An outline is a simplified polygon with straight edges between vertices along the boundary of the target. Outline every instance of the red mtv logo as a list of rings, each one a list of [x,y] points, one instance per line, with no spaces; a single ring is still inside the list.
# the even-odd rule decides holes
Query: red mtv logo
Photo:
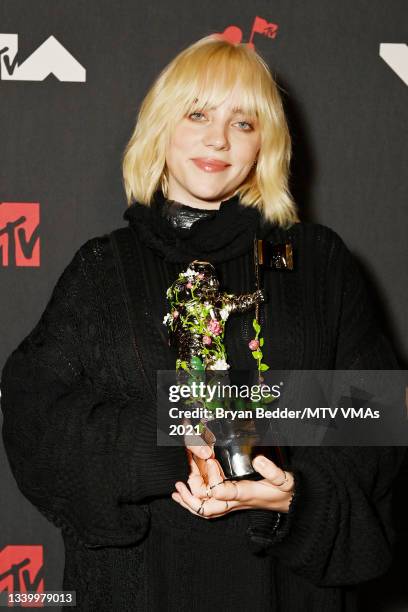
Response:
[[[17,592],[43,592],[44,588],[43,573],[44,569],[43,564],[43,545],[7,545],[0,553],[0,592],[14,593]],[[42,602],[22,602],[17,605],[24,607],[43,607]]]
[[[277,24],[268,22],[261,17],[255,16],[252,26],[249,41],[246,43],[248,47],[254,49],[255,47],[253,42],[254,34],[258,33],[272,39],[276,38],[279,27]],[[226,27],[223,32],[217,33],[223,38],[233,43],[241,43],[243,35],[242,30],[236,26],[232,25]]]
[[[0,204],[0,265],[5,266],[21,266],[36,267],[40,265],[39,215],[39,203],[4,202]]]

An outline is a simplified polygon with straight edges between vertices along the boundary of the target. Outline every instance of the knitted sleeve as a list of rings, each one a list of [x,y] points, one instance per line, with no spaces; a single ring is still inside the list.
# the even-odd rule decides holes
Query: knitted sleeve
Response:
[[[143,488],[143,478],[150,487],[148,464],[139,464],[137,455],[140,408],[135,399],[117,391],[103,390],[89,374],[86,364],[101,347],[96,338],[96,323],[101,316],[93,288],[97,280],[91,277],[87,263],[93,244],[93,238],[80,248],[59,279],[39,322],[7,359],[2,372],[3,439],[10,466],[20,490],[47,518],[87,547],[122,546],[137,542],[144,536],[149,524],[148,504],[141,503],[146,492]],[[170,487],[163,476],[162,482],[154,483],[154,489],[159,494]]]
[[[357,584],[383,574],[391,565],[394,536],[391,511],[392,485],[406,451],[400,447],[297,447],[287,468],[293,471],[295,479],[295,494],[289,510],[272,534],[263,533],[263,547],[296,573],[318,586],[340,586]],[[332,323],[337,329],[336,369],[394,369],[398,367],[394,353],[379,327],[367,288],[355,259],[334,232],[332,238],[336,261],[330,292],[332,301],[340,304],[338,321]]]

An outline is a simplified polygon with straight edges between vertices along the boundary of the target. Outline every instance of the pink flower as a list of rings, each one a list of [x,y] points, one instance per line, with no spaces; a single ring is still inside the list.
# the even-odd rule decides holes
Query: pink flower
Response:
[[[175,319],[179,316],[179,312],[176,310],[175,309],[172,313],[173,318]]]
[[[190,282],[189,282],[187,283],[186,284],[186,288],[191,289],[193,286],[194,285]]]
[[[260,344],[258,340],[254,339],[250,341],[248,345],[251,351],[257,351],[259,348]]]
[[[207,346],[212,344],[212,338],[206,335],[202,337],[203,344]]]
[[[204,278],[204,273],[199,273],[197,278],[201,280]]]
[[[215,319],[211,319],[207,326],[207,327],[211,333],[212,332],[214,335],[218,335],[221,333],[222,329],[221,325],[219,321]]]

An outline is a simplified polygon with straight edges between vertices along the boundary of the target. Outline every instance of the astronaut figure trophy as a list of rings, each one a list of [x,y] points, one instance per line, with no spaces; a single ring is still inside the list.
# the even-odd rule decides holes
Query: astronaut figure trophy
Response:
[[[177,351],[176,367],[179,384],[184,380],[201,379],[213,371],[213,381],[220,377],[228,378],[226,372],[229,368],[224,340],[225,326],[230,314],[247,312],[265,301],[264,292],[260,289],[248,294],[237,295],[221,292],[215,268],[209,262],[195,260],[189,264],[187,270],[181,273],[167,291],[167,297],[170,308],[163,321],[169,331],[169,345]],[[226,419],[222,419],[222,427],[218,429],[222,440],[212,434],[218,427],[207,429],[209,419],[200,419],[204,425],[201,439],[209,443],[219,441],[221,446],[218,450],[221,464],[227,477],[235,478],[256,477],[250,460],[248,443],[242,444],[242,425],[240,430]],[[196,398],[194,405],[209,405],[201,398]],[[254,425],[251,418],[250,428],[253,432]]]

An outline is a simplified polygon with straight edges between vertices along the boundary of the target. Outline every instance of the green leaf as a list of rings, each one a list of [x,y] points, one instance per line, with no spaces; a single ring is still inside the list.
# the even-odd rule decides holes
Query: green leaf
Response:
[[[264,343],[264,338],[261,338],[259,339],[260,347],[263,347]]]
[[[263,363],[261,363],[259,368],[262,372],[263,371],[269,370],[269,366],[267,364]]]
[[[253,321],[253,327],[256,333],[259,333],[261,328],[259,324],[255,318]]]
[[[262,399],[262,403],[267,404],[271,403],[277,399],[276,397],[272,395],[268,395]]]
[[[203,363],[199,357],[195,356],[193,356],[190,361],[192,368],[198,370],[204,370],[204,366]]]
[[[262,352],[258,350],[259,351],[254,351],[252,352],[252,356],[256,359],[261,359],[262,357]]]
[[[187,372],[190,372],[190,370],[186,361],[181,361],[180,364],[181,368]]]

